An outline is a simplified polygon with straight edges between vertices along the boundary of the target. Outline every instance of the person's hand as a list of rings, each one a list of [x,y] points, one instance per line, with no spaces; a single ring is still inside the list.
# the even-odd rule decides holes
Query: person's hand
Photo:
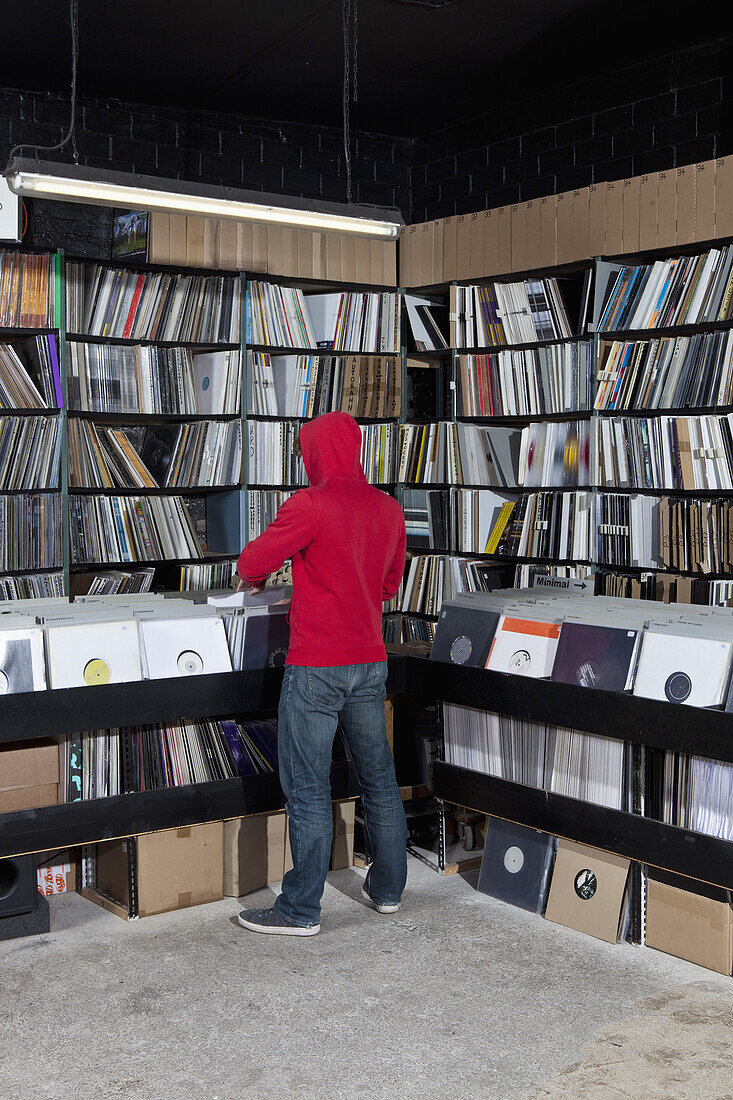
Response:
[[[248,595],[253,595],[262,592],[265,587],[264,585],[258,586],[253,586],[240,579],[236,591],[239,592],[246,590]]]

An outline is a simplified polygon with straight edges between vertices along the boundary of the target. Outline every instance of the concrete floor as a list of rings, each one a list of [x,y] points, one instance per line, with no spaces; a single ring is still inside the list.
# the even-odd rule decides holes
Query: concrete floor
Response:
[[[360,903],[361,873],[351,869],[329,875],[322,935],[307,940],[260,937],[231,922],[240,907],[234,899],[127,924],[76,895],[53,899],[51,935],[0,944],[0,1100],[80,1100],[121,1097],[131,1100],[245,1100],[259,1098],[444,1100],[581,1097],[719,1100],[733,1097],[733,981],[653,951],[604,944],[480,895],[461,877],[441,878],[413,859],[403,911],[392,917],[381,917]],[[268,889],[250,897],[248,904],[270,904],[273,894]]]

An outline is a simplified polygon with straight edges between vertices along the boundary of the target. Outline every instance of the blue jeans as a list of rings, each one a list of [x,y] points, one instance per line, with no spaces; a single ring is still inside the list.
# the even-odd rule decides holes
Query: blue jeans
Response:
[[[305,927],[320,923],[322,895],[331,855],[333,827],[330,774],[334,736],[340,719],[361,785],[366,830],[372,862],[364,885],[374,900],[387,904],[399,902],[406,882],[406,820],[385,731],[384,705],[387,662],[330,667],[286,666],[280,698],[278,724],[279,779],[287,800],[293,867],[283,878],[282,892],[275,902],[275,911],[288,922]]]

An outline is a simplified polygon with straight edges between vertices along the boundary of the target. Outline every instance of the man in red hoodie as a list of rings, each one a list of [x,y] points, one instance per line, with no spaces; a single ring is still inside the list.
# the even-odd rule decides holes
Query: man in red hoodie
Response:
[[[262,933],[311,936],[320,932],[321,901],[331,853],[333,820],[330,787],[332,744],[340,720],[361,784],[367,834],[372,862],[365,881],[363,896],[381,913],[398,911],[406,879],[406,825],[404,811],[385,731],[384,707],[387,664],[382,635],[382,603],[396,595],[403,574],[405,558],[405,523],[397,501],[368,484],[360,464],[361,432],[353,417],[334,411],[304,425],[299,443],[310,485],[287,500],[265,532],[243,549],[237,571],[245,583],[258,587],[290,557],[293,569],[293,595],[290,614],[290,644],[280,699],[278,723],[279,775],[287,801],[293,868],[285,876],[273,909],[244,910],[238,920],[245,927]]]

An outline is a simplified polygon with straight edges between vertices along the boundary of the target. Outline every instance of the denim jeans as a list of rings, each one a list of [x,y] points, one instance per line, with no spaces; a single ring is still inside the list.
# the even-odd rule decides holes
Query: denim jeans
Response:
[[[287,800],[293,867],[283,878],[282,892],[275,902],[276,913],[294,925],[308,926],[320,923],[320,905],[331,854],[333,827],[330,775],[334,735],[340,720],[361,785],[366,831],[372,862],[364,885],[374,900],[387,904],[399,902],[406,880],[406,820],[385,731],[384,705],[387,664],[383,662],[347,666],[325,667],[286,666],[279,705],[278,740],[280,782]]]

